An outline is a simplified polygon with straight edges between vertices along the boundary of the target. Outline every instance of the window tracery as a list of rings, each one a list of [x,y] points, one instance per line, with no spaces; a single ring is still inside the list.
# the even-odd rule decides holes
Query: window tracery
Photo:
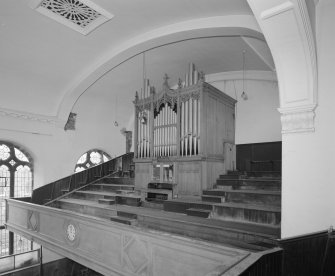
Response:
[[[111,158],[107,153],[101,150],[96,149],[92,149],[82,155],[78,160],[75,167],[75,172],[79,172],[85,170],[90,167],[98,165],[105,162],[109,161]]]
[[[32,170],[33,168],[32,159],[22,150],[16,146],[8,142],[0,141],[0,257],[4,255],[23,252],[31,249],[32,242],[24,238],[5,229],[4,225],[5,221],[6,208],[5,199],[12,197],[27,197],[31,196],[33,187],[33,174]]]

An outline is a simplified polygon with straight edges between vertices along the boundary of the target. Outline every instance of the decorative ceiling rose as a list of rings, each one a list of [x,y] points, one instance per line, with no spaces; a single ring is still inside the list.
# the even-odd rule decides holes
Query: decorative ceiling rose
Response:
[[[42,0],[36,8],[37,11],[79,32],[85,35],[92,31],[99,26],[109,20],[114,16],[89,0]]]
[[[60,15],[71,21],[81,27],[84,28],[94,20],[100,16],[101,14],[79,1],[75,0],[45,0],[41,2],[40,6],[50,10],[55,13]]]

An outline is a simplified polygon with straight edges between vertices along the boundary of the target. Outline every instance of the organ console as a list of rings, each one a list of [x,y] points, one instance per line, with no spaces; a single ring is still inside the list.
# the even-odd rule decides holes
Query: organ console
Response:
[[[150,86],[148,80],[140,95],[136,92],[134,104],[135,108],[135,129],[134,133],[135,149],[135,186],[140,189],[145,189],[148,183],[152,181],[161,182],[171,182],[176,184],[178,195],[200,195],[202,190],[212,188],[219,174],[223,174],[228,169],[234,169],[235,159],[235,106],[236,100],[204,81],[204,74],[197,71],[191,63],[184,82],[179,79],[178,88],[170,89],[167,75],[165,75],[162,91],[158,93]]]

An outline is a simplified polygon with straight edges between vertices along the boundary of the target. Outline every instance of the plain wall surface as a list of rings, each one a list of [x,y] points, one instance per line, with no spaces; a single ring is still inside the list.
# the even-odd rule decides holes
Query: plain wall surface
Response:
[[[281,141],[281,130],[280,115],[277,109],[279,106],[279,97],[278,86],[276,81],[246,79],[244,85],[244,92],[248,95],[248,100],[243,100],[241,96],[243,89],[243,81],[239,79],[235,80],[223,80],[219,81],[209,82],[214,86],[235,99],[237,99],[236,110],[236,130],[235,143],[239,144],[267,142]]]

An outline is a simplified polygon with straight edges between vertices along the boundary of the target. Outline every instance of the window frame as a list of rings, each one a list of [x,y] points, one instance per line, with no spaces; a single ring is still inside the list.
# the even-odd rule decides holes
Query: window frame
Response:
[[[15,174],[19,166],[26,166],[30,168],[31,174],[31,195],[34,188],[34,179],[33,160],[30,154],[26,152],[23,148],[11,142],[7,141],[0,140],[0,145],[6,145],[9,149],[10,156],[5,160],[0,159],[0,167],[3,165],[7,167],[9,172],[9,184],[7,181],[6,186],[9,185],[9,198],[15,197]],[[9,255],[13,255],[15,250],[14,245],[15,240],[14,233],[9,231]],[[20,160],[16,155],[15,150],[16,148],[23,153],[29,162]],[[0,230],[4,230],[5,226],[0,224]],[[13,160],[16,164],[10,164]],[[33,246],[33,244],[31,241],[31,250]]]

